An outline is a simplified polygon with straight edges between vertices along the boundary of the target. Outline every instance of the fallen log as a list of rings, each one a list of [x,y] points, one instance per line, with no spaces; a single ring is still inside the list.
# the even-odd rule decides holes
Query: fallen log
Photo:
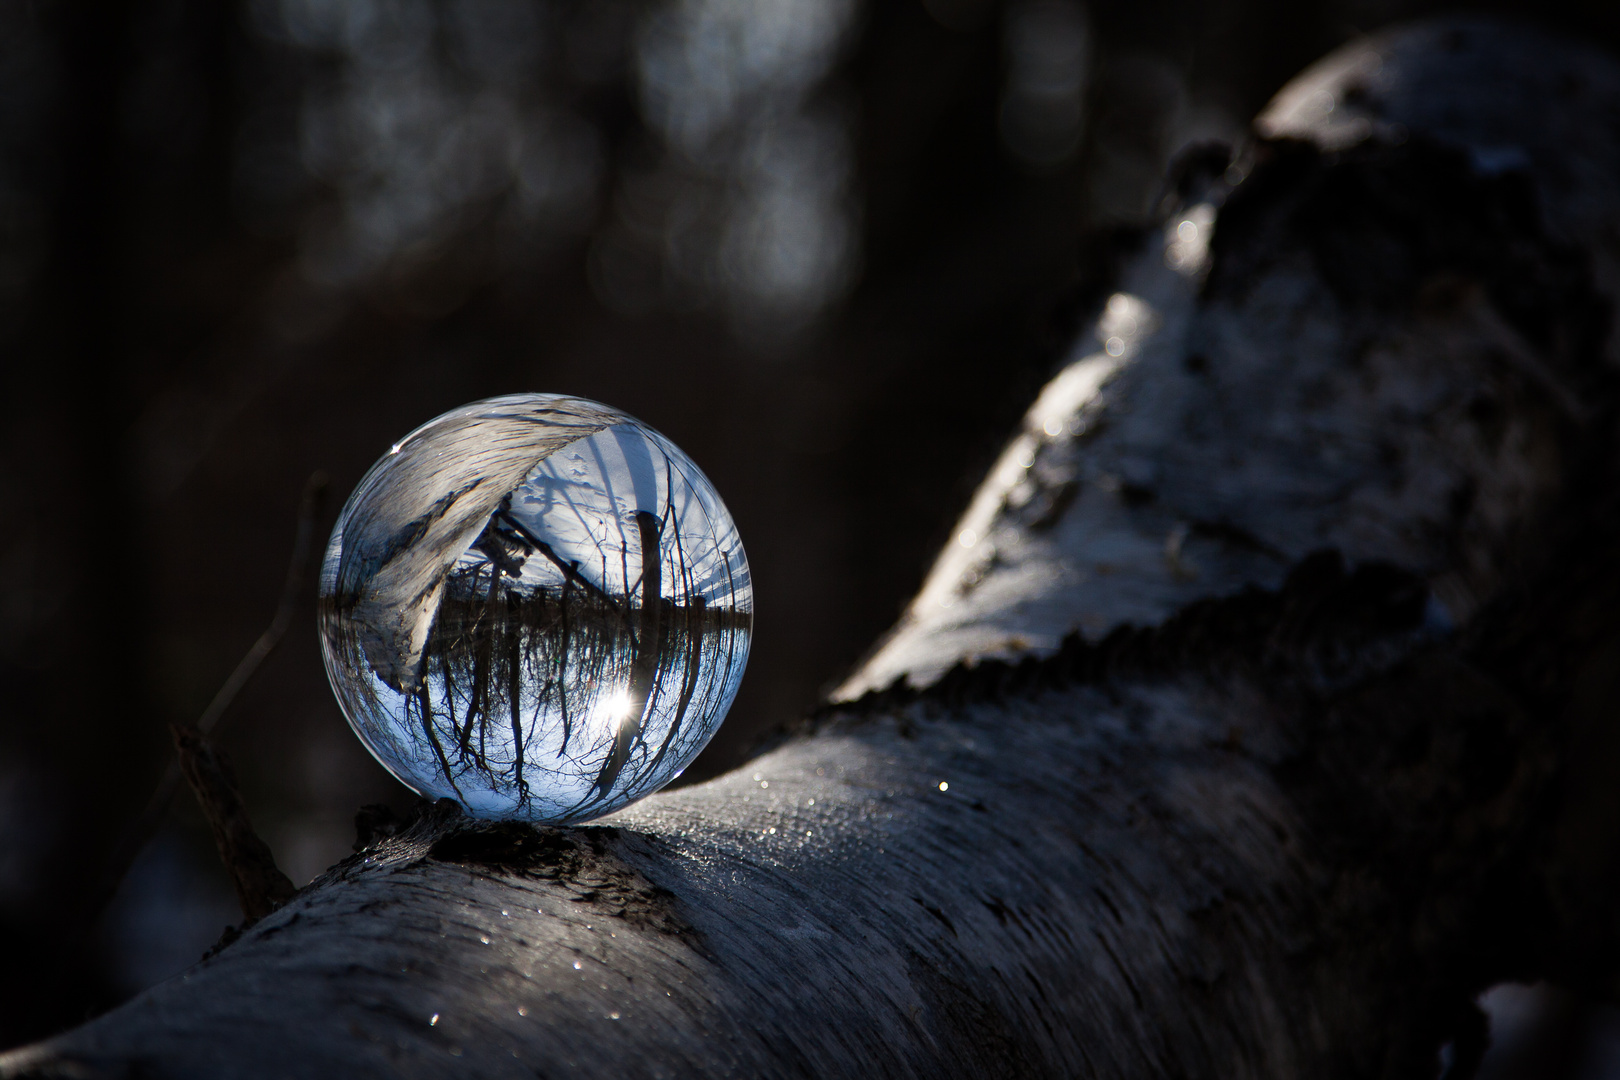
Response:
[[[660,795],[593,825],[557,830],[472,822],[444,803],[402,823],[372,817],[362,849],[190,971],[63,1036],[0,1056],[0,1077],[110,1076],[1213,1076],[1465,1076],[1485,1045],[1476,994],[1500,979],[1552,978],[1591,995],[1615,992],[1620,778],[1620,492],[1615,417],[1620,355],[1612,312],[1620,281],[1620,70],[1604,56],[1514,27],[1451,19],[1348,45],[1283,90],[1240,155],[1191,154],[1172,185],[1164,231],[1145,234],[1110,297],[992,470],[915,603],[829,703],[736,773]]]

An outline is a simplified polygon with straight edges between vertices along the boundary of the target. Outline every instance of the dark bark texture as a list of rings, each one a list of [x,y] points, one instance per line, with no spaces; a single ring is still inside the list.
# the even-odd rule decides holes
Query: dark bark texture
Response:
[[[831,703],[737,773],[654,797],[599,824],[562,830],[472,823],[444,804],[402,824],[369,815],[365,847],[193,969],[75,1031],[0,1058],[0,1077],[591,1076],[1426,1077],[1467,1072],[1485,1037],[1473,997],[1496,980],[1547,977],[1600,996],[1615,992],[1620,668],[1614,301],[1620,281],[1620,74],[1606,58],[1513,28],[1447,21],[1352,45],[1285,88],[1238,159],[1195,154],[1174,179],[1163,232],[1144,236],[1111,297],[998,462],[916,602]]]

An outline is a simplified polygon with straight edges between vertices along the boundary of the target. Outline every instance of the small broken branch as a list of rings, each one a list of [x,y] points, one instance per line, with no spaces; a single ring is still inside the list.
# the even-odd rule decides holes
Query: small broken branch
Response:
[[[300,501],[294,543],[278,604],[271,623],[248,650],[196,722],[186,728],[202,738],[208,735],[279,643],[289,627],[315,552],[316,527],[325,501],[329,478],[319,469],[307,479]],[[93,914],[105,909],[134,862],[161,826],[178,790],[184,766],[182,759],[171,759],[151,798],[125,832],[108,862],[101,888],[91,897]],[[215,821],[202,787],[187,774],[212,825]],[[252,913],[244,900],[243,913],[251,920],[261,917]],[[222,845],[221,852],[228,870],[233,866]],[[181,744],[177,726],[172,725],[177,747]],[[220,839],[219,826],[215,824],[216,841]]]
[[[194,725],[175,723],[170,728],[181,769],[211,827],[221,860],[230,875],[245,919],[250,924],[264,917],[291,898],[297,890],[288,877],[277,868],[272,851],[253,828],[228,763],[222,752]]]

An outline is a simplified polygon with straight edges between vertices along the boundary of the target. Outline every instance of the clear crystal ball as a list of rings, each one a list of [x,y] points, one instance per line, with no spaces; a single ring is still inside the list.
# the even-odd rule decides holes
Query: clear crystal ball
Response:
[[[683,452],[653,429],[618,411],[587,400],[551,394],[520,394],[484,400],[446,413],[407,435],[364,476],[338,518],[323,562],[319,623],[327,671],[338,700],[360,740],[391,773],[427,798],[453,798],[474,816],[561,824],[599,818],[661,788],[681,773],[717,731],[739,687],[750,645],[753,598],[748,564],[734,522],[709,480]]]

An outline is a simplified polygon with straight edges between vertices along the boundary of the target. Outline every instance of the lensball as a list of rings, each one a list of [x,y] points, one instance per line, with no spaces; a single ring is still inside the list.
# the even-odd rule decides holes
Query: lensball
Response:
[[[327,673],[347,720],[366,747],[398,779],[427,798],[453,798],[472,816],[560,824],[599,818],[657,790],[679,775],[718,730],[742,680],[751,637],[753,598],[749,568],[735,524],[712,484],[685,454],[661,434],[622,412],[588,400],[552,394],[521,394],[488,399],[446,413],[408,434],[366,473],[340,513],[326,551],[321,576],[319,626]]]

